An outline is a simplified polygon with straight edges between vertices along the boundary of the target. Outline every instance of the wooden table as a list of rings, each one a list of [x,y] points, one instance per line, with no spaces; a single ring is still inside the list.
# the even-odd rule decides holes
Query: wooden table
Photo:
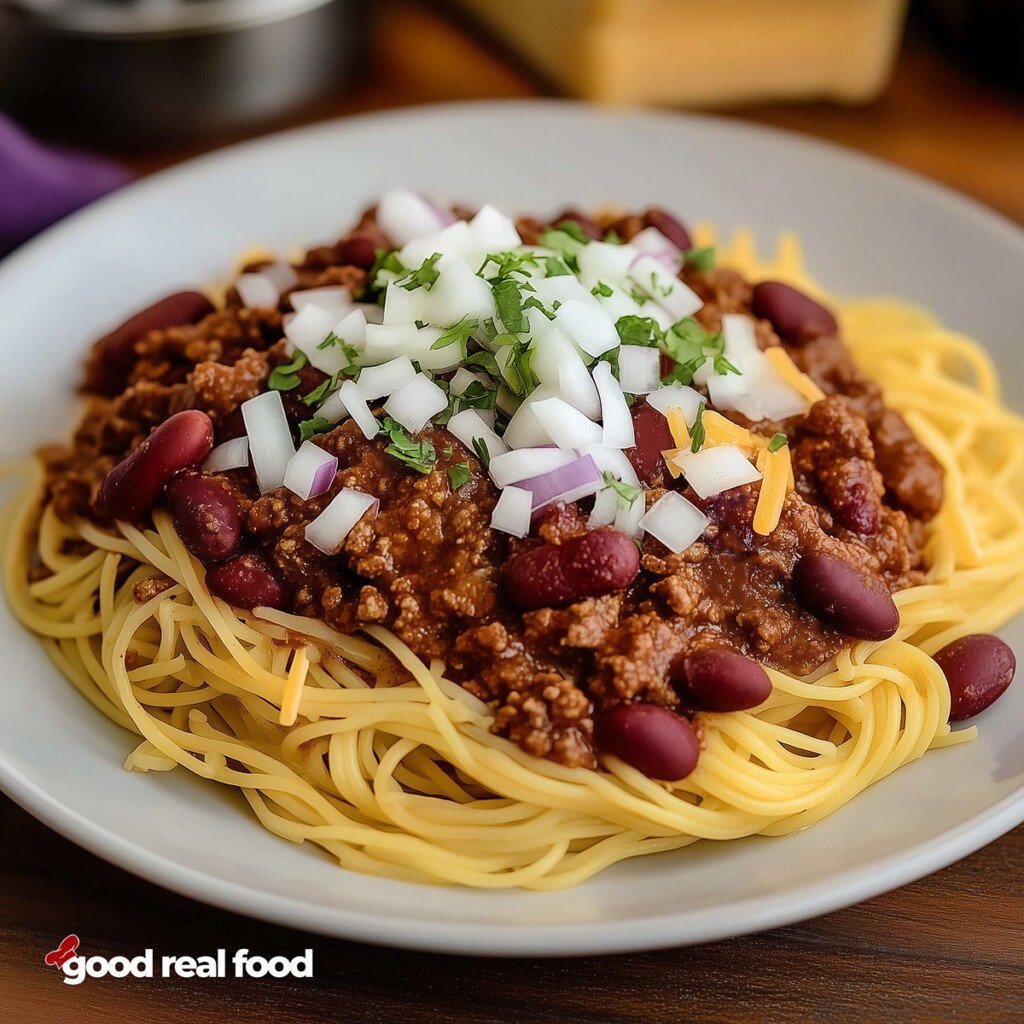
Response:
[[[385,950],[306,935],[194,904],[107,865],[54,834],[5,799],[0,800],[0,1023],[27,1024],[58,1021],[246,1024],[255,1021],[431,1022],[594,1022],[718,1022],[951,1021],[1024,1022],[1024,826],[946,871],[859,906],[799,925],[694,949],[571,961],[477,960]],[[906,46],[892,86],[878,102],[861,109],[826,105],[753,107],[732,114],[854,145],[948,182],[1024,222],[1024,108],[961,74],[920,40]],[[372,72],[360,85],[310,114],[314,118],[422,101],[541,94],[541,87],[461,29],[406,0],[384,4],[372,50]],[[201,953],[219,947],[293,956],[312,945],[315,957],[314,979],[273,981],[91,980],[79,987],[65,986],[41,958],[70,931],[78,931],[91,954],[124,955],[149,947],[168,953]],[[174,152],[133,160],[140,172],[165,165],[188,154]]]

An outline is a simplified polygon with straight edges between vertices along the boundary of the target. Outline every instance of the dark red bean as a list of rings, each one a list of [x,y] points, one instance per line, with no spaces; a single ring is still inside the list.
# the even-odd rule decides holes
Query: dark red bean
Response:
[[[269,562],[261,554],[247,553],[222,563],[209,571],[206,576],[206,582],[211,593],[233,605],[248,610],[258,607],[286,608],[287,599],[286,591]]]
[[[242,533],[238,503],[233,494],[214,479],[198,475],[178,475],[167,485],[166,493],[176,531],[188,550],[205,563],[220,561],[235,553]]]
[[[242,436],[246,433],[243,416],[240,407],[233,410],[215,423],[215,443],[219,444]]]
[[[163,488],[176,473],[199,464],[211,450],[213,442],[213,423],[207,414],[197,410],[186,410],[175,414],[162,423],[131,453],[108,473],[101,486],[98,505],[100,511],[119,519],[135,521],[143,517],[157,501]]]
[[[802,606],[827,624],[852,637],[879,641],[892,637],[899,625],[899,614],[890,594],[882,581],[866,576],[841,559],[823,554],[805,554],[797,561],[793,571],[793,589],[797,600]]]
[[[564,221],[570,221],[576,223],[585,235],[594,240],[602,240],[606,233],[597,222],[590,217],[575,209],[569,208],[560,213],[551,224],[556,227]]]
[[[650,704],[630,704],[619,706],[595,721],[595,739],[601,752],[614,755],[650,778],[667,781],[677,781],[686,777],[695,769],[700,751],[700,742],[693,728],[687,720],[666,708]]]
[[[94,357],[85,386],[86,391],[109,395],[119,393],[126,385],[128,376],[135,362],[134,344],[151,331],[178,325],[196,323],[215,310],[207,296],[195,291],[184,291],[169,295],[131,317],[114,330],[98,340],[94,348]]]
[[[959,721],[973,717],[993,704],[1009,687],[1015,672],[1016,663],[1013,651],[998,637],[988,634],[972,634],[952,642],[933,655],[946,677],[951,696],[950,721]]]
[[[345,265],[351,265],[367,270],[371,268],[376,258],[376,245],[372,239],[364,235],[354,234],[340,242],[337,247],[337,254],[338,262]]]
[[[677,691],[685,702],[697,708],[718,712],[733,712],[757,707],[769,697],[772,688],[770,679],[764,669],[754,661],[735,652],[724,649],[710,649],[685,653],[675,660],[671,668],[670,676]]]
[[[644,219],[647,225],[655,228],[684,252],[693,248],[693,242],[687,229],[676,217],[664,210],[657,208],[651,208],[645,212]]]
[[[608,528],[602,528],[568,540],[561,544],[544,544],[514,558],[508,567],[505,582],[506,593],[513,605],[522,610],[563,606],[591,597],[596,597],[626,589],[634,580],[639,570],[639,552],[633,540],[622,532]]]
[[[791,339],[820,335],[835,335],[839,329],[836,320],[830,311],[793,287],[780,282],[766,281],[755,286],[753,293],[753,311],[756,316],[769,320],[780,337]]]
[[[641,481],[649,483],[664,472],[665,464],[662,452],[676,448],[666,417],[645,402],[636,402],[632,413],[636,445],[626,451],[626,455]]]

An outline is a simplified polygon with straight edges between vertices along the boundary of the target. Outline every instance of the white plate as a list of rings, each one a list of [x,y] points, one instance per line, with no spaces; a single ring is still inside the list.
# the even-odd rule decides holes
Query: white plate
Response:
[[[0,265],[0,343],[6,375],[0,457],[17,456],[36,443],[62,437],[72,420],[71,395],[89,339],[160,294],[223,274],[241,247],[258,242],[280,247],[332,239],[383,189],[400,183],[472,203],[488,200],[512,210],[553,212],[562,205],[663,204],[689,219],[712,218],[725,228],[751,224],[767,240],[786,227],[801,231],[812,270],[834,291],[849,294],[895,293],[931,306],[952,324],[985,340],[1019,398],[1024,316],[1024,234],[1008,222],[948,191],[860,156],[786,134],[712,118],[605,113],[568,104],[544,102],[430,107],[316,126],[229,149],[152,177],[68,220]],[[716,843],[619,865],[572,891],[554,894],[493,893],[413,886],[346,873],[310,846],[293,846],[265,832],[231,794],[186,775],[133,775],[120,768],[132,740],[82,701],[5,609],[0,613],[0,781],[7,793],[48,825],[106,859],[180,893],[243,913],[338,936],[426,949],[489,954],[585,954],[700,942],[783,924],[841,907],[910,881],[966,855],[1024,820],[1024,682],[980,718],[980,742],[931,754],[875,787],[822,823],[793,837]],[[1020,624],[1006,633],[1024,650]]]

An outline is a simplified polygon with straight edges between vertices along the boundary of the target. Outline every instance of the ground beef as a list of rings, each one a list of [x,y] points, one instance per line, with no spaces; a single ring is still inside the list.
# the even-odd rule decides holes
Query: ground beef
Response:
[[[791,577],[795,560],[807,551],[830,554],[898,589],[922,580],[924,524],[939,510],[943,471],[897,413],[885,407],[879,387],[858,369],[839,337],[824,335],[781,341],[767,321],[757,321],[756,334],[762,348],[781,344],[827,395],[803,416],[753,427],[766,434],[782,428],[790,439],[796,487],[786,499],[778,527],[766,538],[751,529],[759,484],[740,486],[705,501],[683,490],[712,520],[702,539],[673,555],[651,538],[645,542],[639,577],[627,591],[520,614],[504,598],[502,581],[510,560],[540,544],[562,544],[587,532],[587,504],[552,504],[536,517],[531,536],[514,541],[488,527],[497,495],[476,456],[443,430],[429,430],[414,440],[433,443],[438,462],[422,474],[387,452],[388,438],[366,439],[351,421],[318,436],[317,443],[338,457],[340,469],[332,490],[307,502],[283,488],[261,496],[248,469],[219,475],[241,509],[245,548],[267,558],[286,587],[294,612],[321,618],[344,633],[372,623],[388,625],[423,659],[443,658],[452,677],[494,709],[496,731],[531,753],[569,765],[595,766],[594,716],[623,702],[642,701],[675,708],[679,699],[668,681],[670,664],[686,650],[726,646],[786,671],[809,673],[849,641],[801,608],[793,597]],[[214,419],[218,442],[243,433],[239,405],[265,389],[270,370],[287,360],[281,325],[287,299],[278,310],[245,310],[232,291],[227,306],[196,325],[154,331],[136,343],[128,386],[116,397],[90,397],[86,416],[69,446],[44,450],[48,497],[61,517],[97,516],[93,503],[105,474],[154,427],[180,408],[200,408]],[[372,251],[389,246],[369,210],[348,237],[310,251],[296,266],[300,289],[340,283],[359,295]],[[380,498],[377,516],[364,516],[336,555],[327,556],[305,541],[305,529],[342,487],[356,487]],[[696,316],[707,330],[719,330],[723,313],[751,313],[752,285],[734,271],[686,268],[683,277],[706,303]],[[327,377],[306,366],[295,389],[283,395],[293,428],[312,414],[302,399]],[[605,218],[601,226],[627,239],[648,224],[644,216]],[[649,506],[669,488],[686,486],[658,475],[644,496]],[[525,217],[517,225],[525,241],[537,242],[547,225]],[[454,489],[448,471],[457,464],[469,470],[469,481]],[[157,593],[162,579],[137,586],[138,601]]]

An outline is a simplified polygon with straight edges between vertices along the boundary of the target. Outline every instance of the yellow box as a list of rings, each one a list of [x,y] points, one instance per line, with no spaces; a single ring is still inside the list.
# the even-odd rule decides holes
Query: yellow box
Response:
[[[587,99],[614,104],[653,103],[692,106],[717,106],[756,100],[827,98],[849,103],[865,102],[878,94],[887,81],[902,33],[907,0],[454,0],[545,77],[565,91]]]

